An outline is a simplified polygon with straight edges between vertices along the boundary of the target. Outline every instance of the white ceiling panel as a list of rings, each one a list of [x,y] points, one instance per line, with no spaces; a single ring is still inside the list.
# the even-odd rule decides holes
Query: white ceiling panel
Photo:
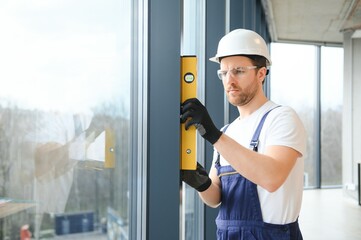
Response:
[[[342,44],[343,38],[342,31],[349,29],[361,29],[361,0],[261,0],[266,11],[266,16],[271,30],[271,34],[273,41],[280,42],[307,42],[325,44]]]

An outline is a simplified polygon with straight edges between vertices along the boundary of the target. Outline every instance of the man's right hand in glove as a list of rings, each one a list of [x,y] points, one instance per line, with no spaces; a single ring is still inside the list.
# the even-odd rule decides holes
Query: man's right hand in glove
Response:
[[[195,189],[199,192],[202,192],[208,189],[212,183],[212,182],[203,166],[197,162],[197,166],[196,170],[181,170],[181,173],[180,173],[182,181],[183,181]]]

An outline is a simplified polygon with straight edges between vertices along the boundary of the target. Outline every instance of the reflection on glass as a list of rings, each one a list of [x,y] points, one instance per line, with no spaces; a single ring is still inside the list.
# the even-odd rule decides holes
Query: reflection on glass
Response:
[[[308,134],[307,151],[307,156],[305,156],[304,187],[313,187],[317,185],[316,165],[317,161],[315,145],[315,137],[316,131],[315,127],[316,109],[316,93],[317,73],[316,50],[315,46],[306,45],[271,43],[271,49],[272,65],[270,70],[271,78],[271,100],[279,104],[290,106],[297,112],[304,124]]]
[[[17,239],[30,233],[34,239],[49,239],[70,234],[83,234],[86,239],[107,239],[107,235],[128,239],[129,173],[130,71],[130,7],[128,1],[46,1],[30,0],[26,4],[7,0],[0,3],[0,30],[2,34],[0,41],[0,173],[0,239]]]
[[[321,182],[322,186],[342,186],[342,115],[343,81],[343,49],[336,47],[322,47],[321,50]]]

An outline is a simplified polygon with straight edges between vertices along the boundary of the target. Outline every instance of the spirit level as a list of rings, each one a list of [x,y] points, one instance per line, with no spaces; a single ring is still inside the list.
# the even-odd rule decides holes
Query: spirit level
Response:
[[[181,59],[181,103],[190,98],[195,98],[197,95],[197,60],[196,56],[182,56]],[[187,130],[185,130],[185,125],[183,122],[181,125],[180,147],[181,151],[180,161],[181,169],[186,170],[195,170],[197,165],[196,156],[197,156],[196,151],[196,129],[193,125]]]

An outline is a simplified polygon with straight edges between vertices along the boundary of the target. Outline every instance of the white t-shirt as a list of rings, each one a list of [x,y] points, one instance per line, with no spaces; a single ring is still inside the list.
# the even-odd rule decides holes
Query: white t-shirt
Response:
[[[283,185],[276,191],[271,193],[259,186],[257,186],[260,203],[264,222],[276,224],[284,224],[294,222],[299,216],[302,200],[303,186],[304,160],[301,156],[297,161]],[[258,153],[264,153],[267,146],[275,145],[282,146],[286,146],[294,149],[299,152],[304,156],[306,149],[306,132],[302,123],[298,116],[291,107],[281,106],[271,111],[268,115],[265,121],[259,137]],[[277,106],[274,102],[269,101],[260,108],[249,116],[242,119],[238,118],[231,123],[226,130],[225,134],[229,136],[245,147],[249,147],[253,135],[263,115],[269,110]],[[230,164],[220,155],[220,163],[222,167]],[[217,153],[215,150],[213,161],[217,159]]]

